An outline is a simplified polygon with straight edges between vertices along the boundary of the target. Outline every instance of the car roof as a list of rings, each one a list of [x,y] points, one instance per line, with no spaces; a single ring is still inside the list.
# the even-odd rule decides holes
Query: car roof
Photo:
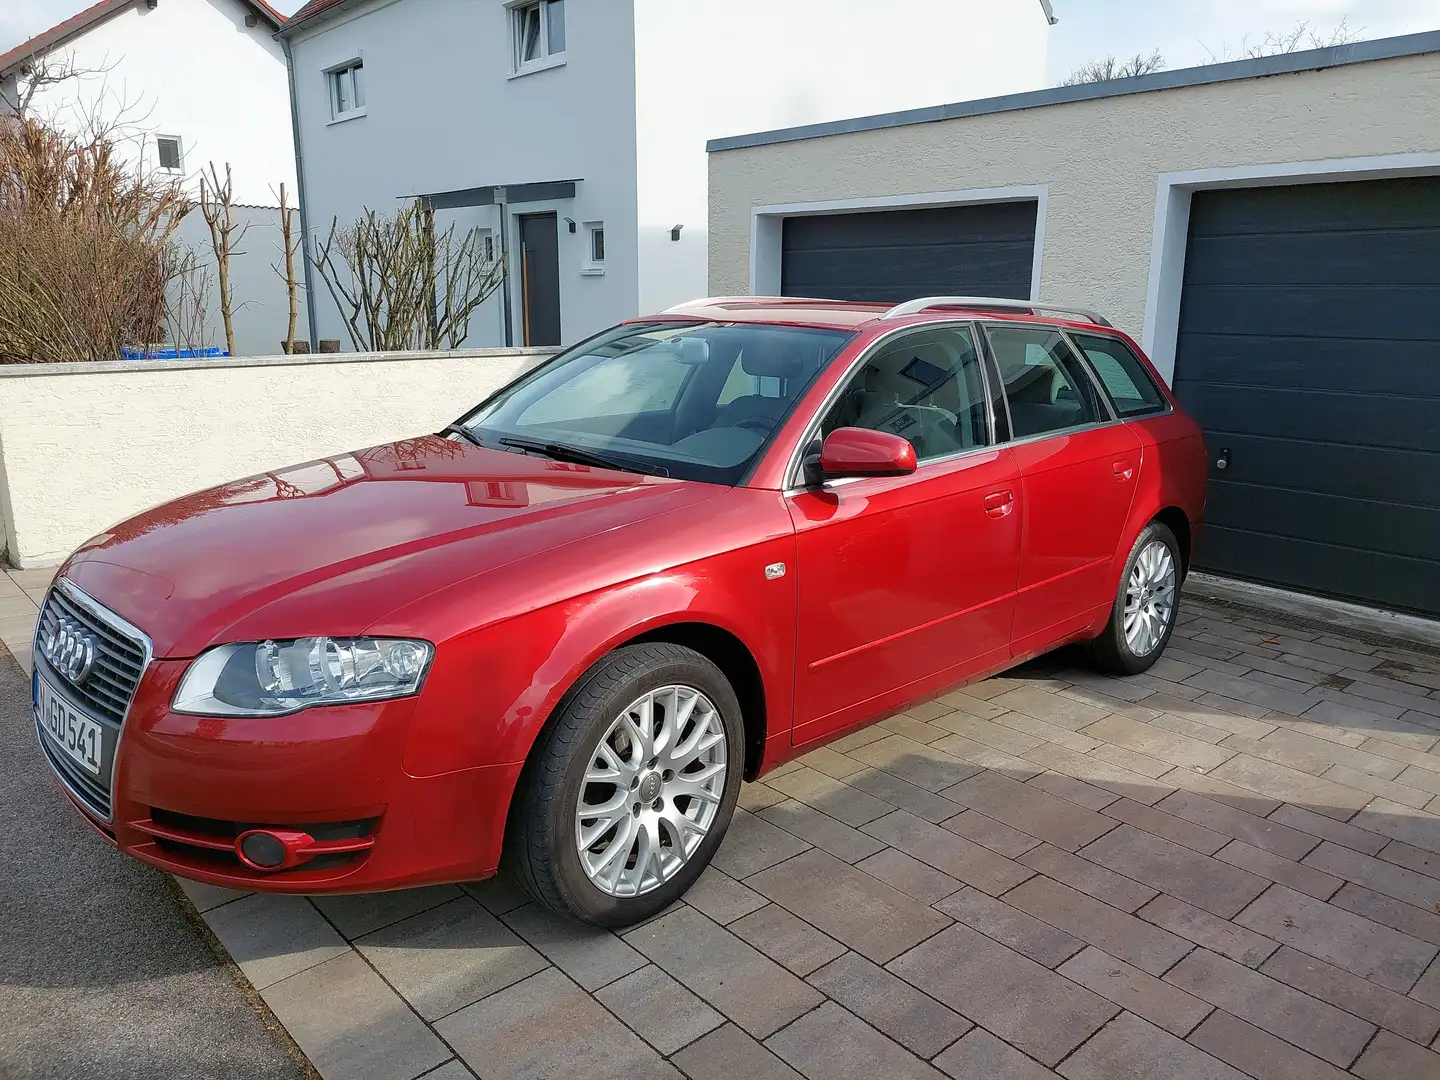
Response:
[[[703,298],[669,308],[659,316],[731,323],[784,324],[850,330],[857,330],[878,321],[897,306],[887,302],[850,301],[796,297],[743,296]],[[1076,312],[1052,315],[1028,308],[1025,301],[1001,301],[1017,307],[1012,309],[975,302],[936,304],[921,311],[891,316],[886,322],[898,326],[954,318],[959,311],[998,320],[1014,320],[1104,331],[1111,329]]]

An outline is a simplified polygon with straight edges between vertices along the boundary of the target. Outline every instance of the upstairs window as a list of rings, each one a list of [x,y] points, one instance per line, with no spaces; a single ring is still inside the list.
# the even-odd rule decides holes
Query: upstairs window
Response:
[[[532,0],[511,6],[510,11],[513,65],[516,74],[551,66],[563,62],[566,46],[564,0]]]
[[[366,115],[363,79],[363,61],[356,60],[327,72],[330,91],[332,118],[336,121]]]
[[[158,166],[163,171],[171,173],[178,173],[183,172],[183,157],[180,137],[168,136],[156,136],[156,143]]]

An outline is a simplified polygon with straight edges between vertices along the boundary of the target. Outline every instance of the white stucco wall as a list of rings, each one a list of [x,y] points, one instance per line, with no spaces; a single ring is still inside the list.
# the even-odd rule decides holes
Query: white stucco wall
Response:
[[[502,0],[371,0],[296,30],[292,43],[311,234],[326,234],[333,219],[353,220],[363,208],[391,210],[406,196],[501,184],[579,180],[572,201],[511,205],[512,292],[516,344],[521,343],[516,213],[558,212],[562,340],[573,342],[637,312],[634,98],[634,47],[629,0],[569,0],[566,5],[566,64],[512,78],[508,15]],[[366,116],[332,123],[325,70],[356,57],[364,62]],[[596,219],[606,224],[607,272],[602,276],[581,275],[586,238],[579,224]],[[502,320],[498,296],[474,316],[468,346],[500,345]],[[317,314],[322,337],[340,337],[351,348],[338,313],[317,278]],[[462,223],[499,228],[499,210],[489,206],[454,216]],[[574,235],[566,231],[566,216],[578,223]]]
[[[1049,27],[1037,0],[906,0],[902,3],[849,0],[635,0],[637,139],[641,310],[654,311],[707,293],[707,190],[705,142],[712,138],[1035,89],[1044,83]],[[671,242],[670,229],[684,224],[679,242]]]
[[[1048,186],[1040,296],[1093,306],[1138,338],[1145,326],[1157,193],[1163,174],[1440,151],[1440,55],[1433,53],[1298,73],[1173,89],[718,152],[710,154],[710,291],[719,294],[749,292],[752,209],[763,206],[1032,185]]]
[[[56,563],[91,535],[146,508],[214,484],[331,454],[437,431],[549,353],[531,350],[494,350],[428,354],[364,354],[296,360],[282,357],[248,361],[164,362],[0,367],[0,512],[10,564],[22,567]]]
[[[247,28],[244,19],[252,10],[235,0],[164,0],[151,10],[140,2],[99,23],[57,49],[54,55],[94,74],[43,89],[31,104],[36,115],[73,128],[92,115],[122,124],[118,133],[129,156],[148,169],[157,169],[155,135],[179,137],[188,187],[195,191],[200,170],[213,160],[222,177],[226,161],[232,164],[236,201],[266,205],[275,202],[271,189],[283,182],[294,190],[294,159],[284,56],[268,22]]]

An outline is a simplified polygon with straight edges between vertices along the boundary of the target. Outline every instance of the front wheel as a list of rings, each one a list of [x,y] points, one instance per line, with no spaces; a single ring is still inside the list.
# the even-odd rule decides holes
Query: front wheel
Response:
[[[725,834],[737,800],[744,767],[743,729],[738,701],[723,673],[700,653],[671,643],[651,643],[621,648],[598,662],[568,698],[529,765],[504,855],[516,878],[534,897],[558,912],[597,926],[620,927],[647,919],[678,899],[702,872]]]
[[[1181,569],[1178,545],[1171,530],[1160,522],[1151,522],[1135,541],[1127,560],[1109,621],[1101,635],[1090,643],[1090,655],[1099,667],[1119,674],[1132,675],[1145,671],[1159,659],[1172,635],[1177,618]]]

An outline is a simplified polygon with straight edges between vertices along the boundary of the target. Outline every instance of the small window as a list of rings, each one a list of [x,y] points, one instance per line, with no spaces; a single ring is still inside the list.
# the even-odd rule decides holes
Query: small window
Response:
[[[970,329],[961,325],[922,330],[881,348],[851,379],[822,422],[823,436],[840,427],[857,427],[893,433],[909,440],[921,462],[989,444],[983,376]]]
[[[1127,417],[1166,411],[1168,404],[1139,359],[1124,343],[1115,338],[1072,333],[1072,338],[1082,349],[1109,395],[1118,415]]]
[[[510,11],[514,72],[519,73],[556,63],[565,55],[566,41],[564,0],[534,0],[511,6]]]
[[[1000,372],[1008,404],[1014,438],[1026,438],[1097,423],[1108,417],[1094,384],[1081,362],[1059,332],[1043,327],[990,324],[985,329]]]
[[[159,168],[167,172],[183,172],[183,159],[181,141],[178,137],[164,136],[156,136],[157,155]]]
[[[605,238],[603,222],[592,221],[584,223],[583,228],[585,239],[585,257],[580,272],[587,274],[603,274],[605,266]]]
[[[356,61],[328,72],[332,113],[332,118],[336,120],[365,115],[366,103],[363,80],[363,61]]]
[[[603,263],[605,259],[604,225],[596,225],[590,231],[590,260],[595,263]]]

